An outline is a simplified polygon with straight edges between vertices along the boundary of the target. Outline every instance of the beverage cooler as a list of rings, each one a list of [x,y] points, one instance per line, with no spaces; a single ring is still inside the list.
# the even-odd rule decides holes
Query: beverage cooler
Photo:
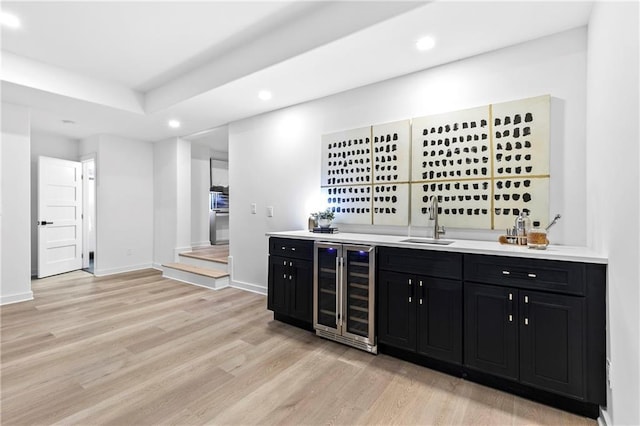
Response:
[[[375,306],[375,247],[369,246],[316,242],[314,250],[314,326],[317,335],[349,345],[373,353],[377,353],[374,312]]]

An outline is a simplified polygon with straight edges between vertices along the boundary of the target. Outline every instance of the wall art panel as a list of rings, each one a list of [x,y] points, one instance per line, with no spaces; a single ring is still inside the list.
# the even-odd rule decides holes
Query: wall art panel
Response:
[[[455,180],[467,178],[490,177],[490,151],[489,106],[481,107],[448,113],[416,118],[412,122],[412,182],[426,181]]]
[[[390,225],[407,226],[409,223],[409,192],[410,188],[408,183],[391,183],[387,184],[378,184],[374,185],[373,200],[373,225]]]
[[[420,183],[412,183],[411,188],[411,224],[419,226],[427,226],[432,199],[435,195],[439,197],[439,223],[445,227],[490,229],[491,225],[491,180],[472,180]]]
[[[396,122],[372,126],[373,144],[373,184],[397,182],[408,182],[410,177],[409,173],[410,167],[410,120],[405,120]]]
[[[545,227],[549,222],[549,178],[501,178],[494,180],[494,198],[493,203],[494,225],[494,229],[503,230],[514,226],[515,218],[523,211],[527,211],[533,220],[539,220]]]
[[[406,226],[410,222],[416,226],[426,225],[432,197],[438,196],[440,223],[446,227],[488,229],[504,229],[513,225],[515,217],[522,211],[528,211],[534,219],[546,224],[549,216],[549,155],[550,95],[531,98],[405,120],[324,135],[322,139],[322,187],[329,206],[336,214],[335,223],[390,225]]]
[[[321,193],[324,198],[329,209],[335,213],[334,223],[362,224],[372,224],[372,185],[357,185],[355,186],[346,186],[326,187],[321,189]]]
[[[322,165],[321,170],[322,186],[338,186],[364,184],[370,184],[372,175],[372,161],[371,126],[358,129],[350,130],[329,134],[322,136]]]
[[[502,103],[492,105],[493,127],[493,152],[495,153],[494,172],[494,177],[515,176],[538,176],[549,177],[549,141],[550,97],[546,95],[537,97]]]

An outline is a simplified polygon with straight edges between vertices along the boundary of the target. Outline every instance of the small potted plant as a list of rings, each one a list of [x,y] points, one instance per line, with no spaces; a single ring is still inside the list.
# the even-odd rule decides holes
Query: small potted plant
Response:
[[[331,222],[334,218],[335,214],[328,207],[325,211],[321,211],[313,214],[313,215],[317,222],[319,227],[323,228],[327,228],[331,226]]]

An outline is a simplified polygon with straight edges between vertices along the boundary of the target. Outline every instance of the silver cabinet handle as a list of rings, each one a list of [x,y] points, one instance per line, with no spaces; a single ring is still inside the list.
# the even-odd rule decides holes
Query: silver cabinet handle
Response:
[[[282,250],[286,250],[286,247],[284,246],[281,247]]]
[[[528,318],[525,317],[524,320],[524,324],[526,327],[529,323]]]
[[[509,314],[508,317],[509,322],[513,322],[513,315],[511,314]]]
[[[285,274],[283,274],[283,278],[286,279],[287,277],[287,275]]]
[[[289,280],[292,280],[292,275],[289,275]]]
[[[530,273],[529,272],[528,277],[532,278],[536,278],[537,276],[537,275],[533,273]]]
[[[510,275],[510,271],[504,270],[502,272],[503,275]]]
[[[294,247],[291,248],[292,251],[296,251],[296,248]]]
[[[283,260],[283,264],[285,267],[287,262],[285,260],[284,262]]]
[[[293,263],[291,262],[290,261],[289,266],[293,266]]]

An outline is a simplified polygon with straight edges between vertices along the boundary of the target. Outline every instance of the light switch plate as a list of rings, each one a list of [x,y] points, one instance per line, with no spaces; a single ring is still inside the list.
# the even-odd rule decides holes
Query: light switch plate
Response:
[[[250,208],[251,206],[251,214],[256,214],[257,212],[257,207],[256,203],[251,203]]]
[[[268,206],[267,209],[267,217],[273,217],[274,213],[274,211],[273,206]]]

